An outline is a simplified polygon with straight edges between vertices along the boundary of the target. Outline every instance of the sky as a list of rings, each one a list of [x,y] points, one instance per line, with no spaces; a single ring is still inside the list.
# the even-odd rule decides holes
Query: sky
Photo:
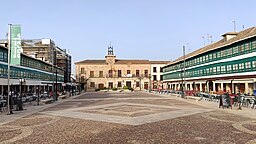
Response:
[[[234,31],[234,23],[237,31],[255,26],[256,18],[255,0],[157,0],[62,0],[1,0],[0,17],[0,39],[6,38],[6,34],[8,30],[8,24],[20,24],[22,29],[22,39],[34,39],[51,38],[61,49],[67,49],[72,58],[72,63],[88,59],[104,59],[110,42],[113,46],[114,52],[118,59],[137,59],[160,60],[168,61],[176,59],[183,55],[182,46],[186,45],[186,53],[192,52],[206,45],[221,39],[221,35],[225,33]],[[74,63],[72,67],[74,73]]]

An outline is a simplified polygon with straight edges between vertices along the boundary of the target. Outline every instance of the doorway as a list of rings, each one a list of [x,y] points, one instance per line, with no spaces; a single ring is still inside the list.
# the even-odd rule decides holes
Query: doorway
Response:
[[[130,88],[131,88],[131,81],[126,81],[126,86]]]

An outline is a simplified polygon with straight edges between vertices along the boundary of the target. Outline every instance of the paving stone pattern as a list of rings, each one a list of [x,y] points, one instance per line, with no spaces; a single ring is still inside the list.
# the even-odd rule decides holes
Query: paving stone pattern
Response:
[[[24,117],[18,118],[9,122],[0,123],[0,144],[11,143],[15,143],[20,144],[29,143],[33,144],[38,143],[47,144],[51,143],[76,144],[103,144],[107,143],[122,144],[147,144],[164,143],[168,144],[172,143],[205,144],[252,144],[256,143],[256,119],[253,115],[255,111],[243,110],[248,113],[248,117],[240,111],[234,109],[230,110],[224,109],[218,109],[217,104],[211,103],[180,99],[173,96],[162,96],[139,92],[131,93],[85,93],[75,98],[66,100],[58,104],[52,104],[46,108],[37,111]]]

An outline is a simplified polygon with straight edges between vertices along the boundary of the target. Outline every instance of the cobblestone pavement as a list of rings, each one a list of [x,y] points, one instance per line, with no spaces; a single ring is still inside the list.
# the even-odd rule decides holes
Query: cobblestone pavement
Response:
[[[22,116],[0,122],[0,144],[11,143],[34,143],[62,143],[66,144],[73,143],[81,144],[90,143],[94,144],[109,143],[114,143],[119,144],[123,143],[132,144],[174,143],[203,144],[252,144],[256,143],[256,111],[247,109],[241,111],[234,109],[219,109],[217,103],[209,102],[204,102],[178,98],[170,95],[166,96],[137,92],[128,93],[122,92],[109,92],[103,93],[99,92],[95,93],[86,93],[76,97],[62,101],[58,103],[46,105],[41,108],[35,109],[29,112],[25,112]]]

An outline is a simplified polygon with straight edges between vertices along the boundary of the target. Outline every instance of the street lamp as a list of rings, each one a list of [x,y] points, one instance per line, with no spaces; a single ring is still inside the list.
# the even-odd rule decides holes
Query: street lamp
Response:
[[[19,111],[23,110],[22,103],[23,94],[22,93],[22,84],[24,84],[26,82],[25,79],[21,78],[20,80],[19,78],[20,86],[20,98],[18,103],[17,110],[21,110]]]
[[[37,105],[39,105],[39,97],[40,99],[39,95],[40,97],[40,92],[39,87],[41,86],[39,86],[36,88],[38,96],[37,97]]]
[[[185,46],[183,46],[183,76],[181,71],[182,85],[182,93],[181,97],[184,98],[185,96]]]
[[[54,101],[55,101],[59,100],[57,98],[57,70],[56,68],[55,77],[56,75],[55,81],[56,79],[55,84],[55,89],[54,87],[55,91],[54,96]]]
[[[151,74],[149,74],[149,92],[151,92]]]

